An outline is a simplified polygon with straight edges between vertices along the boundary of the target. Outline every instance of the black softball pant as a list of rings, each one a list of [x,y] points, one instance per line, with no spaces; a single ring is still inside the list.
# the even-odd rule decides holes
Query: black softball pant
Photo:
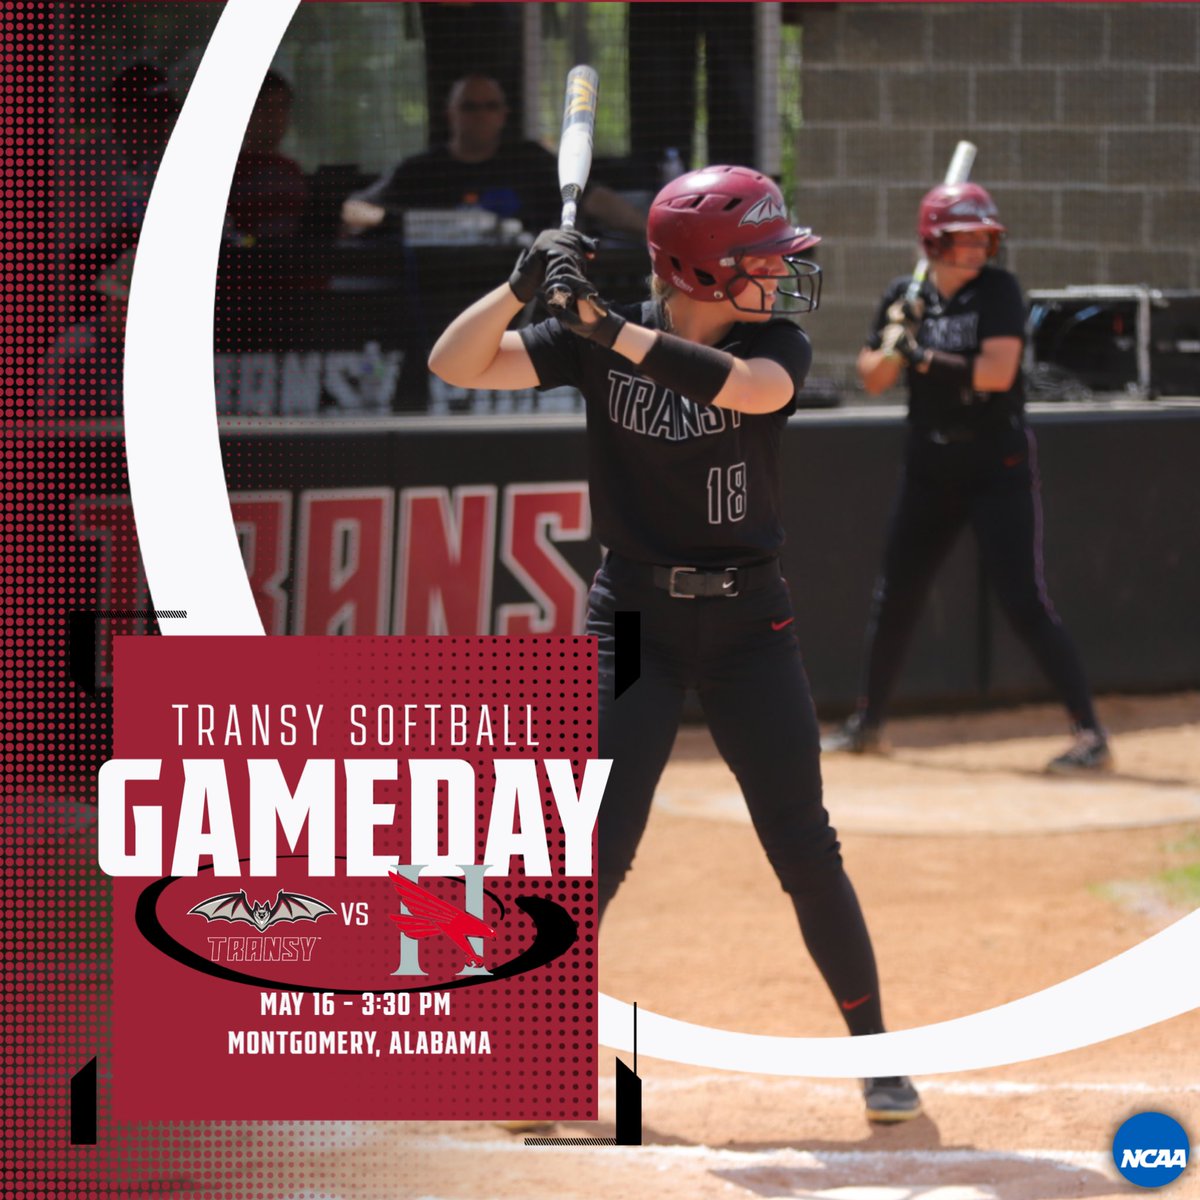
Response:
[[[797,914],[806,945],[833,994],[852,1033],[880,1032],[883,1027],[874,954],[857,897],[844,869],[837,837],[823,804],[817,720],[795,633],[793,612],[786,583],[781,579],[735,598],[677,599],[648,582],[646,568],[609,554],[590,591],[587,632],[599,640],[599,752],[614,761],[599,816],[599,909],[601,917],[632,863],[649,816],[653,794],[675,741],[686,691],[695,688],[716,745],[741,786],[756,833]],[[641,630],[640,677],[614,700],[615,612],[639,611]],[[698,889],[704,865],[697,864]]]
[[[865,724],[882,725],[913,631],[934,576],[964,526],[970,524],[978,543],[986,573],[1014,630],[1027,645],[1078,727],[1097,728],[1096,716],[1080,658],[1047,593],[1043,569],[1041,487],[1033,432],[1021,425],[973,442],[938,444],[914,432],[911,436],[901,485],[889,523],[882,571],[877,580],[867,629],[864,678],[859,706]]]

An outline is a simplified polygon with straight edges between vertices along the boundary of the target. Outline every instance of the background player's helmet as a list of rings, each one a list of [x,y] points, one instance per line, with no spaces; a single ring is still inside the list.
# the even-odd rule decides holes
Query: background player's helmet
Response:
[[[820,267],[795,256],[821,241],[810,229],[795,226],[791,221],[779,187],[768,177],[745,167],[718,165],[685,173],[662,189],[651,204],[647,224],[648,244],[655,276],[698,301],[732,300],[736,307],[745,311],[762,311],[762,288],[755,278],[781,278],[776,294],[791,299],[790,311],[808,312],[817,309],[820,295]],[[745,257],[784,257],[785,271],[770,275],[749,273],[742,268]],[[750,288],[758,288],[758,304],[743,304],[738,301]]]
[[[986,231],[990,236],[989,257],[996,255],[1006,229],[1000,221],[996,205],[987,191],[977,184],[968,182],[959,184],[939,184],[927,193],[921,201],[918,216],[918,235],[928,258],[938,258],[946,250],[946,234],[963,231]]]

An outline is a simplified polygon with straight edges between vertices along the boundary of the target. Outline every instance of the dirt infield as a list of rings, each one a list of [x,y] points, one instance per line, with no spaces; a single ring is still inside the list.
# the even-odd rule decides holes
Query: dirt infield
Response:
[[[946,1020],[1022,997],[1103,962],[1200,905],[1200,695],[1104,700],[1100,712],[1113,733],[1118,768],[1110,778],[1082,781],[1046,778],[1039,768],[1064,745],[1060,715],[1049,707],[895,723],[892,759],[829,758],[825,765],[827,799],[876,941],[889,1026],[898,1029]],[[314,1197],[658,1197],[818,1197],[839,1200],[1044,1200],[1127,1197],[1137,1191],[1117,1176],[1109,1152],[1114,1129],[1130,1114],[1151,1108],[1171,1113],[1200,1141],[1200,1010],[1111,1042],[1009,1067],[921,1079],[926,1115],[904,1127],[868,1127],[855,1083],[715,1072],[642,1058],[644,1147],[539,1148],[491,1126],[452,1124],[324,1126],[338,1147],[292,1159]],[[721,1027],[782,1035],[838,1036],[844,1029],[798,939],[791,912],[735,799],[737,790],[703,730],[682,734],[633,873],[609,912],[601,943],[603,990],[663,1014]],[[613,1054],[603,1051],[600,1124],[555,1127],[559,1136],[612,1136]],[[1194,1165],[1166,1192],[1174,1200],[1200,1195],[1200,1173]]]

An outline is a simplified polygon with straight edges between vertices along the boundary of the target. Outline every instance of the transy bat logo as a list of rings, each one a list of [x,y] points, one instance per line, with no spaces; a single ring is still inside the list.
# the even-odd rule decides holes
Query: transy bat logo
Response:
[[[970,217],[980,220],[984,220],[995,215],[994,210],[979,200],[968,197],[954,203],[947,211],[948,216],[956,218]]]
[[[273,904],[257,901],[252,903],[244,890],[211,897],[190,909],[188,914],[203,916],[208,921],[247,922],[262,932],[279,922],[315,921],[324,916],[333,914],[334,910],[323,902],[310,896],[280,889]]]
[[[739,222],[739,226],[764,224],[779,219],[786,219],[787,215],[785,208],[776,197],[767,195],[754,204],[743,216]]]

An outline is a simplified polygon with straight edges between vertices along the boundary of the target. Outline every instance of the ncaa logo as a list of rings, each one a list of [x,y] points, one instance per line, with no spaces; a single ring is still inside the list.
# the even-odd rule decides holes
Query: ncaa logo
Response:
[[[1133,1116],[1122,1124],[1114,1136],[1112,1152],[1115,1165],[1124,1178],[1140,1188],[1159,1188],[1174,1181],[1187,1166],[1190,1150],[1189,1139],[1182,1126],[1173,1118],[1158,1112],[1144,1112]]]

